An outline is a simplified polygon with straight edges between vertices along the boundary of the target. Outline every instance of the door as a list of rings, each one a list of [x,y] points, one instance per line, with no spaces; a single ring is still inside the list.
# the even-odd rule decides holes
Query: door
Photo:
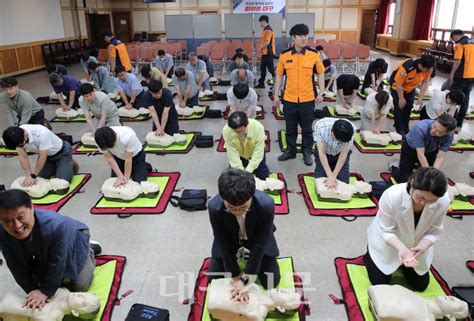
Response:
[[[376,31],[376,23],[377,11],[375,10],[363,10],[362,15],[362,23],[361,32],[360,43],[373,47],[375,45]]]
[[[89,14],[88,17],[89,23],[89,27],[91,39],[94,43],[98,49],[105,49],[107,46],[107,44],[103,38],[102,35],[104,31],[112,31],[110,16],[109,14]]]
[[[112,12],[113,16],[114,32],[115,36],[120,40],[125,43],[131,41],[131,30],[130,17],[130,13],[126,12]]]

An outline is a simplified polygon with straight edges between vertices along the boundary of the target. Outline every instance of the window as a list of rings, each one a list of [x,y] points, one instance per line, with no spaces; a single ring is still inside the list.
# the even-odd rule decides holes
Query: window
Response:
[[[460,29],[469,32],[473,30],[473,24],[472,13],[474,10],[474,0],[435,0],[435,10],[433,22],[433,38],[438,39],[449,40],[449,31],[453,29]]]
[[[395,3],[391,3],[389,6],[389,20],[387,32],[388,34],[392,34],[393,33],[393,29],[395,13],[395,9],[396,5]]]
[[[459,29],[467,31],[471,31],[473,27],[473,19],[472,15],[474,11],[474,1],[470,0],[459,0],[458,5],[454,29]]]

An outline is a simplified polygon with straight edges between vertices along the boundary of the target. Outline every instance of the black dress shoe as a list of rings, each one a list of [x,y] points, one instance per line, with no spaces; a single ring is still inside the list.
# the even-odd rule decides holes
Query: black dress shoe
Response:
[[[310,166],[313,165],[312,155],[310,151],[304,151],[303,153],[303,157],[304,163],[306,166]]]
[[[285,161],[291,159],[296,158],[296,153],[292,153],[291,151],[287,149],[285,152],[278,157],[278,161]]]

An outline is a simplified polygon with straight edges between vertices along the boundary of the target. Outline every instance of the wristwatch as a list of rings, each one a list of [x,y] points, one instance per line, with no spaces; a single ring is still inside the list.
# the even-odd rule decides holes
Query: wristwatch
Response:
[[[30,173],[30,177],[34,179],[38,178],[37,177],[37,175],[33,173]]]
[[[245,286],[247,286],[250,280],[249,277],[246,277],[242,276],[241,275],[240,280],[244,285]]]

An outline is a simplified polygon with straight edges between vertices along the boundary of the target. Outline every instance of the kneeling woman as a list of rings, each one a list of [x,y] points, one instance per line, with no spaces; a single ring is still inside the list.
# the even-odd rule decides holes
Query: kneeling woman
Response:
[[[418,169],[407,182],[392,186],[384,192],[380,200],[378,213],[368,230],[368,251],[364,258],[370,280],[373,285],[390,283],[391,276],[400,266],[407,281],[416,291],[424,291],[429,283],[429,271],[433,258],[433,245],[438,239],[443,229],[443,220],[446,215],[450,202],[447,192],[447,177],[439,170],[434,168],[427,167]]]

